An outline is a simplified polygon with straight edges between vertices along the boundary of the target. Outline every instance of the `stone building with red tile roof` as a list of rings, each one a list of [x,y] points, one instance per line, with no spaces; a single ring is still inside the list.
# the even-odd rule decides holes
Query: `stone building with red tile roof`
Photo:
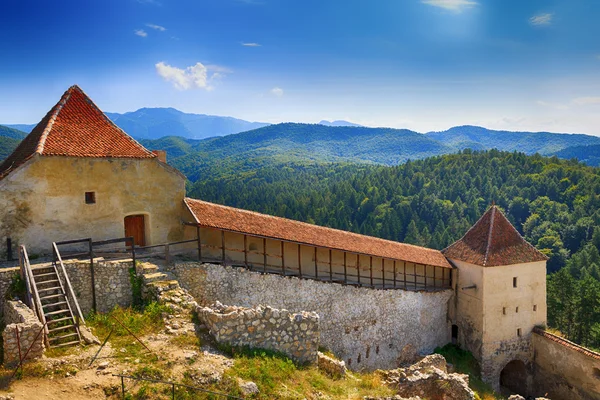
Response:
[[[113,123],[78,86],[72,86],[8,158],[0,164],[0,238],[3,251],[9,237],[15,249],[17,244],[26,244],[30,254],[50,254],[52,242],[77,238],[107,239],[135,235],[139,245],[179,240],[183,234],[181,220],[184,214],[185,176],[165,163],[164,154],[149,151]]]

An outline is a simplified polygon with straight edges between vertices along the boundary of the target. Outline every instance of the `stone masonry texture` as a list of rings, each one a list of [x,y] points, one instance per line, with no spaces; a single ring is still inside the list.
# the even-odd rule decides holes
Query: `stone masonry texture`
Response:
[[[218,302],[211,307],[198,306],[197,311],[198,316],[209,329],[217,342],[224,343],[234,346],[245,346],[271,350],[283,353],[297,362],[303,364],[311,364],[316,363],[319,343],[319,316],[313,312],[305,312],[293,313],[286,310],[280,310],[262,306],[251,308],[224,306]]]
[[[33,360],[41,357],[44,351],[43,334],[39,334],[43,326],[30,308],[20,301],[5,301],[4,308],[4,318],[6,326],[3,332],[4,358],[5,365],[14,365],[19,363],[19,345],[21,356],[26,360]],[[19,339],[17,341],[17,330]]]
[[[252,272],[244,269],[192,262],[174,263],[172,271],[177,277],[180,284],[192,294],[201,305],[209,305],[219,301],[225,304],[249,307],[264,305],[293,312],[310,311],[316,312],[320,318],[320,344],[346,363],[348,368],[354,370],[369,370],[393,368],[412,361],[417,353],[427,354],[450,341],[450,328],[447,318],[448,302],[452,294],[451,290],[434,292],[417,292],[398,290],[377,290],[366,288],[359,288],[337,284]]]

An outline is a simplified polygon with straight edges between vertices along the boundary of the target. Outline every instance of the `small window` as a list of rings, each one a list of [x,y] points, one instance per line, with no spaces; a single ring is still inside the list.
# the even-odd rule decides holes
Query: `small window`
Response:
[[[518,313],[519,312],[519,308],[518,305],[515,309],[515,312]]]
[[[518,328],[517,331],[517,336],[520,337],[522,336],[522,333],[521,328]]]
[[[503,307],[502,311],[503,315],[506,315],[506,307]]]
[[[96,203],[96,199],[95,192],[85,192],[85,203],[88,204],[94,204]]]
[[[513,277],[513,287],[516,288],[517,286],[517,277]]]
[[[533,311],[536,312],[537,310],[537,305],[533,305]]]

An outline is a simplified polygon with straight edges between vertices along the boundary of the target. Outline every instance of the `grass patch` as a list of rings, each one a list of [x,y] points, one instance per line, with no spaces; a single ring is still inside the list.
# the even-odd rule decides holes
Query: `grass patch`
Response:
[[[494,392],[492,388],[481,380],[480,367],[477,361],[471,353],[461,349],[457,346],[452,344],[448,344],[440,348],[435,348],[434,353],[440,354],[444,356],[448,363],[453,364],[457,372],[469,375],[469,385],[476,393],[476,399],[487,400],[503,399],[505,398],[495,392]]]
[[[115,352],[116,357],[125,361],[130,358],[138,359],[142,362],[151,363],[157,361],[157,356],[147,351],[128,331],[128,330],[138,337],[159,332],[164,328],[164,323],[162,318],[162,314],[169,311],[168,307],[152,302],[142,309],[116,307],[108,313],[104,314],[96,313],[91,313],[88,317],[86,322],[89,327],[93,329],[95,335],[102,341],[113,331],[109,341]],[[116,321],[117,319],[121,324]]]
[[[174,336],[170,339],[170,343],[171,343],[181,348],[191,348],[189,347],[199,348],[201,345],[201,339],[194,334],[190,332],[186,332],[186,333]]]

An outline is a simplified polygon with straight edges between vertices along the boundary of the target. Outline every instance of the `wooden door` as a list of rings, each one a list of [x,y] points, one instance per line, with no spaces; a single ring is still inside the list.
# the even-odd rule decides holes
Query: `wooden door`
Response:
[[[135,242],[136,246],[146,246],[145,237],[145,219],[144,215],[133,215],[125,217],[124,221],[125,231],[125,237],[133,237]]]

